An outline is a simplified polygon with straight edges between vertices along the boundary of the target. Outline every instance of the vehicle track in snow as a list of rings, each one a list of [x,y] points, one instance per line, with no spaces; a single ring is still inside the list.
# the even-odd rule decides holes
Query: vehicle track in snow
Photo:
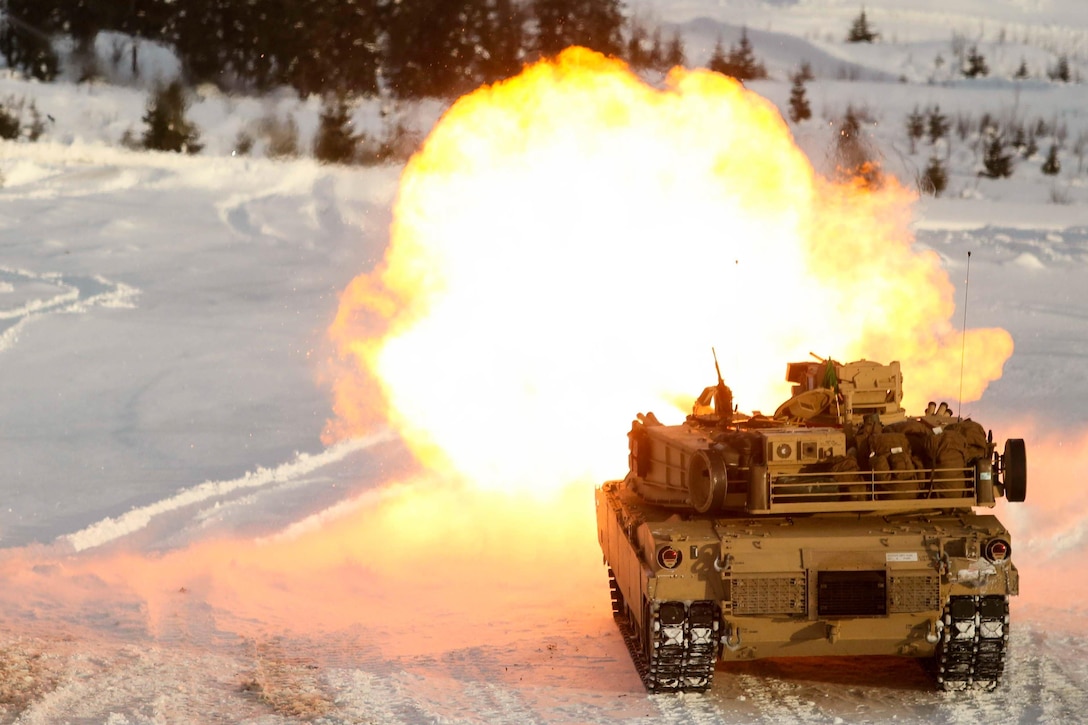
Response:
[[[4,352],[17,342],[20,331],[30,322],[54,314],[86,313],[93,307],[132,308],[140,292],[136,288],[95,275],[87,276],[34,272],[29,270],[0,267],[0,352]]]

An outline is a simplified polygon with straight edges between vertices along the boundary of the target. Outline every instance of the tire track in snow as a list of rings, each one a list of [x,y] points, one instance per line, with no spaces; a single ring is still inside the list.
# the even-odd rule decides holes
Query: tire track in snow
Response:
[[[671,725],[711,725],[722,721],[722,712],[716,698],[709,694],[692,694],[682,693],[653,695],[649,697],[659,710],[662,722]]]
[[[139,508],[135,508],[117,517],[108,517],[74,533],[63,536],[58,540],[71,546],[77,553],[102,546],[147,527],[153,519],[184,508],[225,498],[238,493],[291,482],[331,464],[338,462],[359,451],[395,438],[391,431],[383,431],[367,437],[343,441],[316,454],[298,453],[293,461],[271,468],[259,467],[237,479],[221,481],[209,481],[181,491],[173,496]]]
[[[751,675],[743,674],[736,677],[746,700],[751,700],[756,710],[761,716],[760,721],[784,725],[788,723],[802,724],[829,721],[828,717],[818,711],[815,701],[806,700],[800,687],[797,683],[771,678],[758,678]]]
[[[139,289],[120,283],[116,283],[99,276],[72,276],[53,273],[35,273],[28,270],[0,267],[0,352],[14,345],[22,328],[30,321],[50,314],[85,313],[92,307],[132,308]]]

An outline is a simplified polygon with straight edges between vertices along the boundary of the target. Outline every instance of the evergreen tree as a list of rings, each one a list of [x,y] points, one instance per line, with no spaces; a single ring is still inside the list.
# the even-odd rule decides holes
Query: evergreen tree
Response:
[[[1026,64],[1026,60],[1022,58],[1019,66],[1017,70],[1014,75],[1014,78],[1018,80],[1023,80],[1029,78],[1029,72]]]
[[[177,80],[168,85],[159,87],[151,96],[143,120],[147,127],[143,133],[142,146],[147,149],[190,153],[195,155],[203,146],[198,143],[199,133],[197,129],[185,116],[188,104],[183,86]]]
[[[1059,56],[1056,65],[1048,71],[1048,77],[1052,80],[1068,83],[1071,79],[1071,72],[1068,57],[1064,54]]]
[[[488,82],[514,74],[521,67],[523,42],[522,27],[524,18],[517,4],[511,0],[414,0],[410,2],[389,3],[386,7],[385,25],[386,51],[382,72],[395,95],[401,98],[415,99],[424,97],[447,98],[462,94]]]
[[[1011,176],[1013,169],[1011,155],[1006,153],[1003,140],[1000,136],[995,134],[987,145],[983,160],[984,170],[981,175],[991,178],[1005,178]]]
[[[732,46],[726,59],[726,69],[725,73],[741,81],[762,79],[767,78],[767,73],[764,65],[755,58],[752,46],[748,38],[746,28],[742,28],[741,36],[737,45]]]
[[[464,84],[463,75],[466,63],[464,44],[467,38],[463,32],[463,19],[466,0],[417,0],[390,4],[388,14],[386,59],[384,73],[394,93],[400,98],[415,99],[426,97],[442,98],[459,94]]]
[[[537,22],[536,51],[540,56],[554,56],[567,47],[574,45],[584,46],[607,55],[619,56],[623,46],[622,30],[624,22],[621,0],[530,0],[530,12]]]
[[[665,70],[664,51],[660,28],[655,28],[650,39],[650,49],[648,55],[648,63],[650,68],[659,71]]]
[[[852,43],[861,42],[873,43],[879,37],[879,33],[875,32],[869,25],[864,7],[858,16],[853,22],[847,36],[847,41]]]
[[[485,13],[482,23],[483,30],[476,56],[476,70],[479,83],[490,83],[516,75],[521,71],[525,58],[525,49],[527,37],[524,29],[527,21],[527,14],[518,0],[488,0],[484,3]]]
[[[195,84],[207,82],[220,83],[224,80],[222,75],[227,68],[226,51],[222,39],[227,32],[226,19],[223,15],[221,5],[222,0],[187,0],[186,11],[174,13],[170,29],[171,39],[188,82]]]
[[[276,59],[272,71],[297,90],[301,96],[329,92],[340,94],[373,95],[378,92],[378,71],[381,61],[379,38],[381,17],[380,8],[376,3],[363,0],[298,0],[285,6],[288,13],[286,20],[275,21],[277,25],[291,29],[288,34],[273,25],[266,35],[277,45],[267,51]],[[259,0],[267,4],[274,0]]]
[[[988,75],[989,69],[984,57],[978,51],[977,46],[972,46],[968,52],[964,74],[966,77],[973,78]]]
[[[1021,153],[1024,158],[1032,158],[1037,154],[1039,150],[1037,138],[1034,132],[1031,132],[1027,134],[1026,142]]]
[[[359,138],[351,132],[353,123],[348,105],[343,96],[326,97],[323,107],[313,149],[314,157],[322,163],[350,163],[355,157]]]
[[[923,193],[931,193],[935,196],[940,196],[947,187],[947,183],[948,179],[946,170],[938,157],[935,155],[930,157],[929,161],[926,168],[923,173],[920,186]]]
[[[800,79],[804,84],[815,79],[811,64],[807,61],[802,61],[799,66],[799,69],[795,75],[795,77]]]
[[[846,113],[839,126],[839,132],[834,149],[835,175],[839,180],[860,182],[865,188],[877,188],[882,184],[883,172],[862,134],[860,117],[852,107],[848,107]]]
[[[1058,156],[1058,149],[1056,144],[1052,144],[1049,149],[1047,156],[1041,167],[1042,173],[1046,175],[1057,175],[1061,169],[1061,165]]]
[[[928,136],[930,144],[936,144],[938,140],[945,138],[950,128],[950,122],[947,116],[941,113],[939,106],[935,105],[928,113]]]
[[[663,58],[666,68],[670,68],[687,65],[687,61],[682,38],[680,33],[677,29],[671,37],[665,49]]]
[[[10,10],[0,26],[0,53],[4,56],[8,67],[18,70],[30,77],[47,82],[55,79],[59,66],[59,60],[52,46],[52,41],[46,30],[24,20],[19,16],[13,15]]]
[[[1024,155],[1024,151],[1027,145],[1027,135],[1023,123],[1016,123],[1011,126],[1012,136],[1012,140],[1010,146],[1016,150],[1019,154]]]
[[[18,116],[0,104],[0,139],[9,140],[13,140],[18,138],[21,132],[21,124]]]
[[[727,59],[722,43],[722,38],[719,36],[714,47],[706,66],[708,70],[725,75],[729,75],[729,67]]]
[[[926,122],[926,118],[916,104],[913,110],[908,116],[906,126],[908,137],[910,144],[910,154],[916,153],[916,144],[925,134],[927,129]]]
[[[650,40],[645,26],[637,21],[632,21],[629,32],[629,37],[627,43],[626,61],[633,70],[640,71],[649,68],[651,64],[651,54],[648,47]]]
[[[795,124],[808,119],[812,116],[811,109],[806,96],[806,92],[802,74],[798,73],[793,76],[793,81],[789,101],[789,118]]]

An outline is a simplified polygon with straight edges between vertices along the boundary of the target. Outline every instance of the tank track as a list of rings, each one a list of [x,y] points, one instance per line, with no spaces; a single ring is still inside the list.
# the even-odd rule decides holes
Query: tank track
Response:
[[[710,688],[719,648],[719,618],[715,603],[708,601],[659,603],[655,611],[648,613],[646,631],[640,633],[617,585],[613,572],[609,568],[609,576],[613,614],[640,677],[649,692],[704,692]]]
[[[943,615],[943,627],[936,654],[937,679],[939,688],[945,691],[961,691],[971,689],[994,690],[999,686],[1004,670],[1009,632],[1009,601],[1007,595],[950,596]]]

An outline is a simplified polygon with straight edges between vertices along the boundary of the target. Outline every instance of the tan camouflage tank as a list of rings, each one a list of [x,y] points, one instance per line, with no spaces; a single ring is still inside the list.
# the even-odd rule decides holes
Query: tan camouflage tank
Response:
[[[893,655],[932,659],[940,689],[997,688],[1003,673],[1009,634],[1009,597],[1018,593],[1018,573],[1011,560],[1011,535],[996,517],[976,511],[994,506],[997,496],[1019,503],[1026,495],[1026,459],[1023,439],[1009,439],[999,454],[990,434],[977,422],[955,418],[946,405],[931,404],[922,416],[909,416],[901,409],[902,388],[899,362],[884,365],[863,360],[846,364],[823,360],[788,364],[786,373],[795,394],[771,416],[736,414],[730,390],[722,380],[702,392],[684,424],[663,426],[651,413],[638,416],[629,433],[629,471],[625,479],[606,483],[595,490],[598,533],[610,579],[613,611],[640,675],[649,691],[703,691],[710,687],[717,661],[800,656]]]

